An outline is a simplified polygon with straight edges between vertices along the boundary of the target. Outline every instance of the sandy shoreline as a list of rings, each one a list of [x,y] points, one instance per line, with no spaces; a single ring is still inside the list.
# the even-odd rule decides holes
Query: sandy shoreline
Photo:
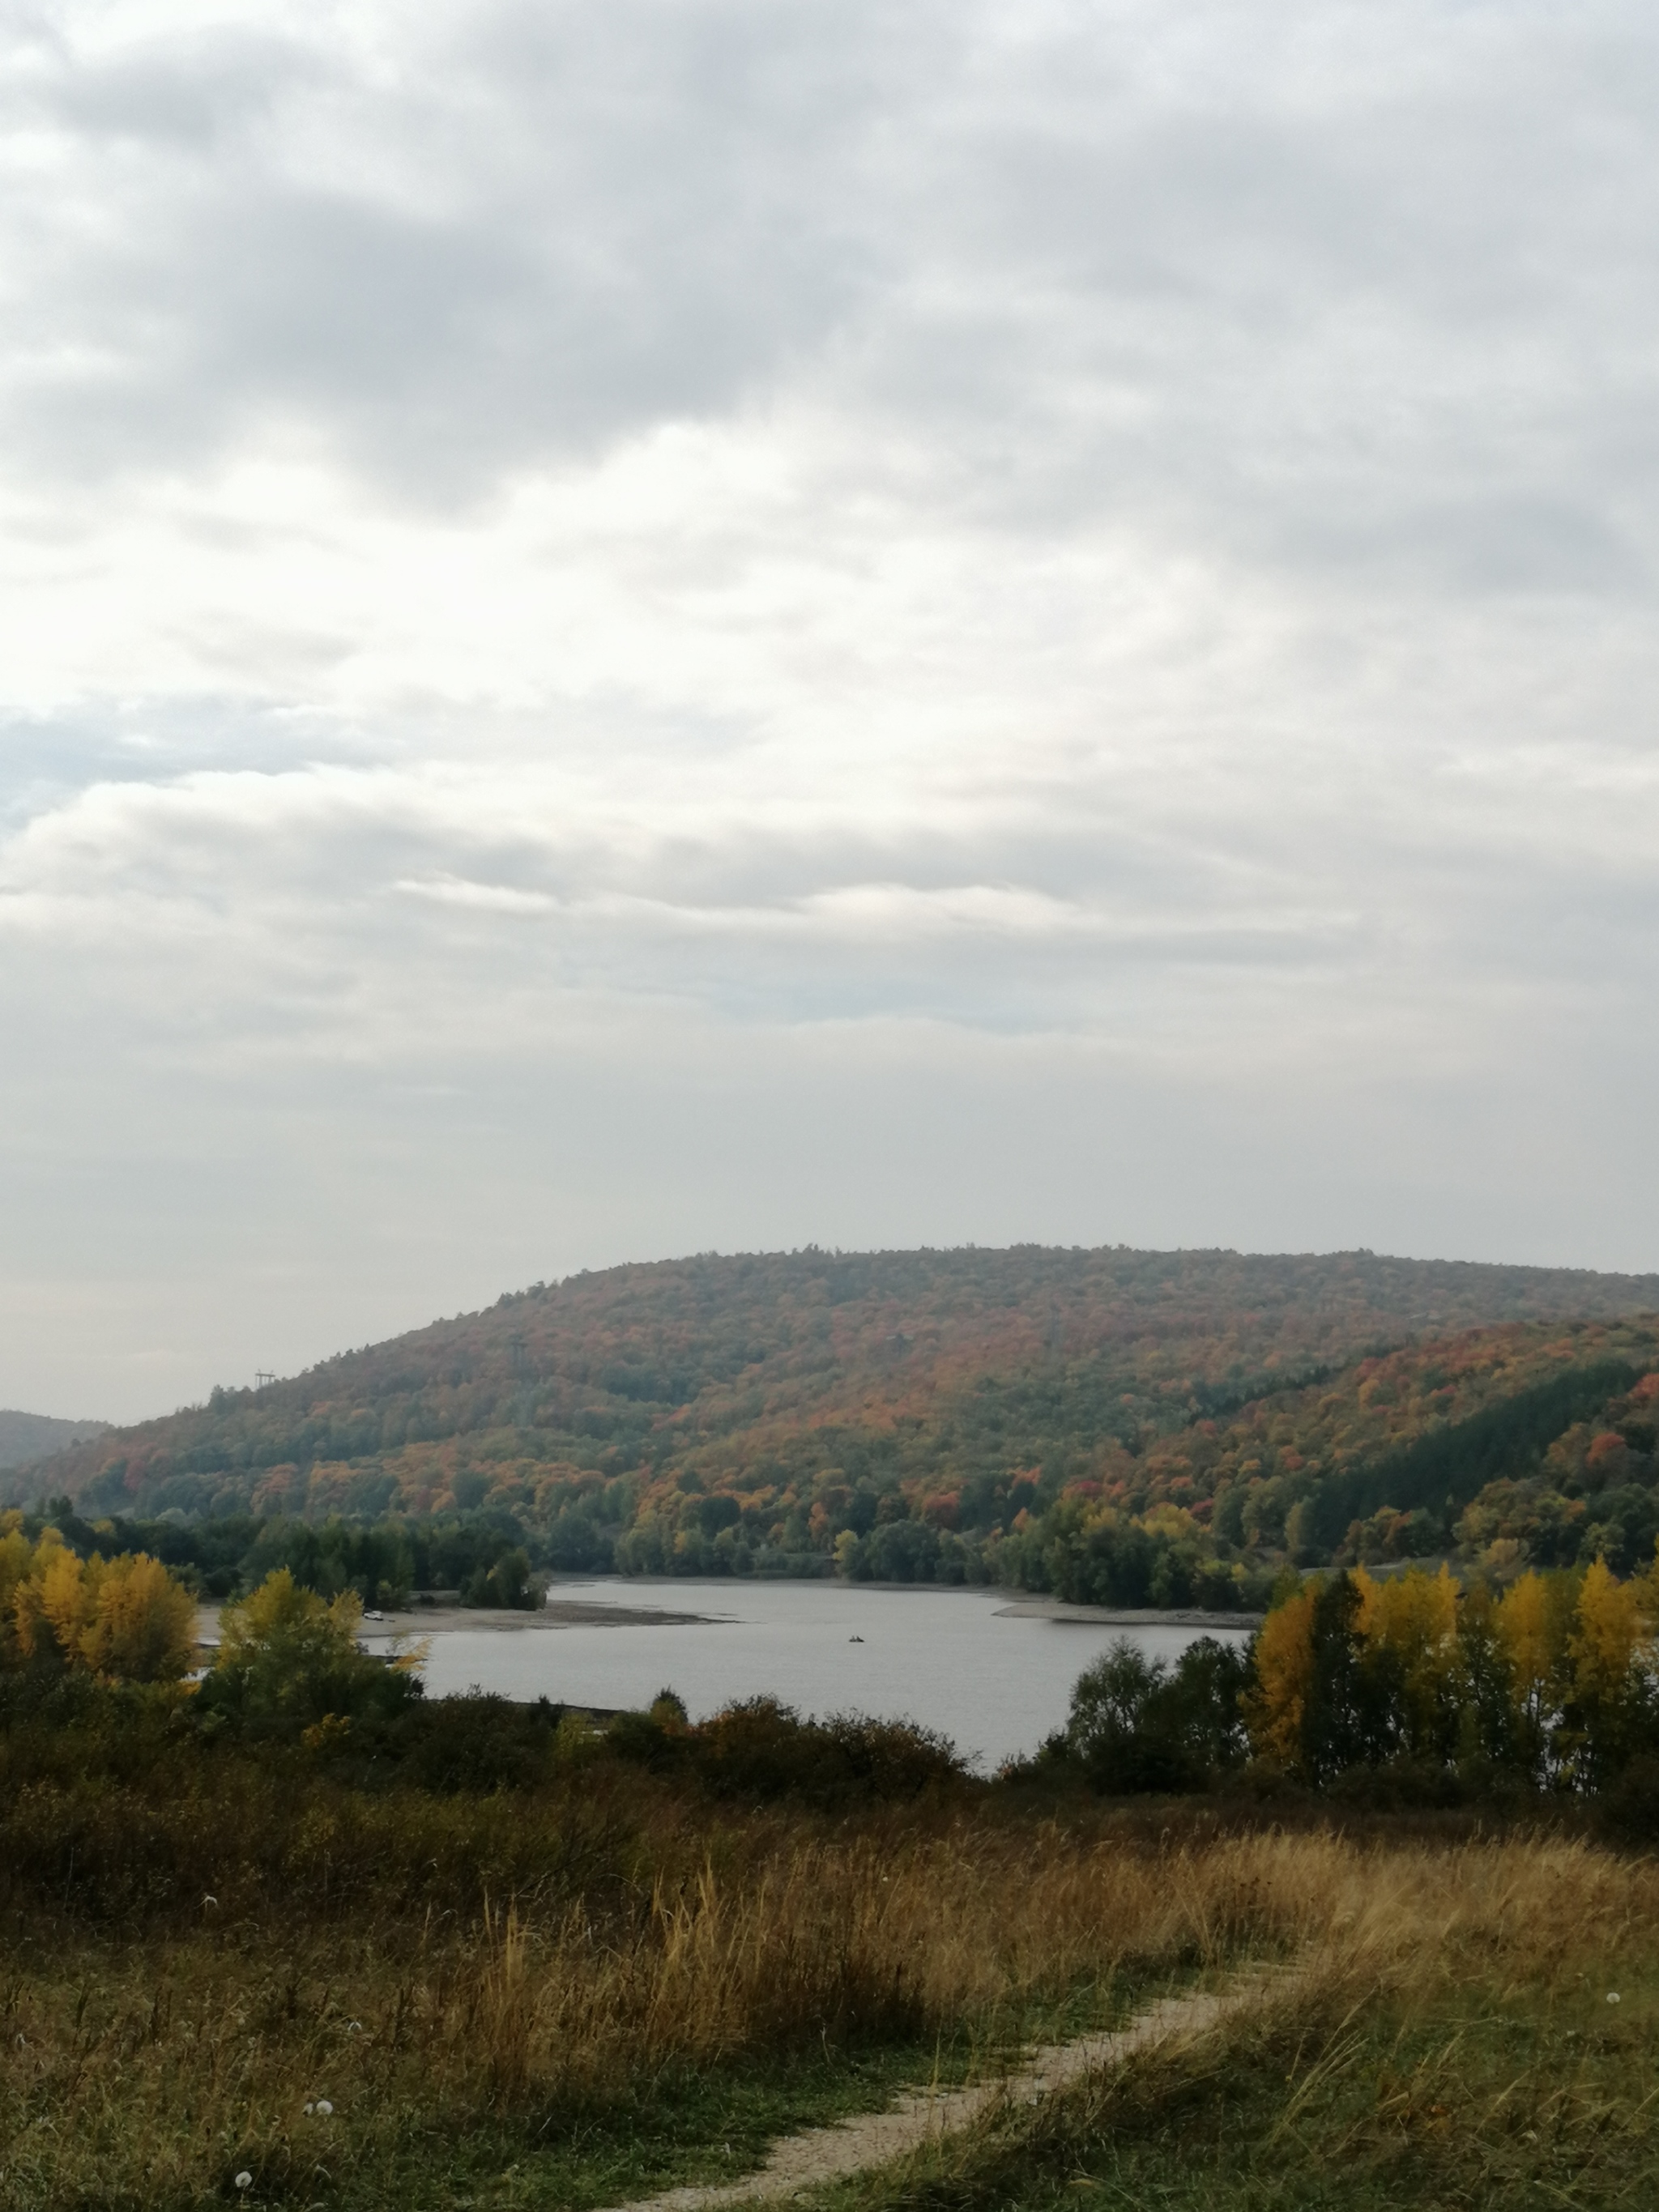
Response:
[[[719,1625],[720,1616],[657,1607],[606,1604],[550,1597],[544,1607],[533,1610],[452,1606],[426,1606],[364,1614],[362,1633],[366,1639],[422,1638],[458,1632],[507,1632],[589,1626],[611,1627]],[[197,1639],[199,1645],[216,1646],[219,1639],[220,1608],[208,1604],[197,1608]]]
[[[1039,1619],[1055,1622],[1130,1627],[1169,1626],[1188,1628],[1255,1628],[1266,1616],[1256,1613],[1189,1608],[1119,1608],[1085,1605],[1039,1596],[1024,1596],[998,1609],[998,1617]]]
[[[362,1632],[366,1639],[418,1638],[456,1633],[507,1633],[574,1628],[722,1625],[729,1617],[659,1606],[605,1602],[557,1596],[550,1590],[545,1606],[534,1611],[454,1606],[418,1606],[365,1616]],[[1188,1608],[1118,1608],[1073,1604],[1061,1600],[1012,1592],[979,1590],[977,1594],[1006,1597],[994,1616],[1128,1628],[1162,1626],[1193,1629],[1250,1629],[1261,1625],[1261,1614]],[[198,1643],[210,1649],[218,1643],[220,1607],[206,1604],[197,1610]],[[944,1595],[954,1593],[935,1585],[860,1585],[857,1587],[929,1589]],[[648,1587],[672,1589],[672,1578],[649,1578]],[[748,1578],[732,1578],[733,1592],[753,1586]]]
[[[414,1636],[466,1631],[504,1632],[558,1629],[581,1626],[621,1627],[718,1624],[720,1617],[677,1609],[561,1599],[550,1595],[544,1606],[533,1611],[448,1606],[416,1607],[399,1612],[386,1611],[377,1618],[365,1617],[365,1633]]]

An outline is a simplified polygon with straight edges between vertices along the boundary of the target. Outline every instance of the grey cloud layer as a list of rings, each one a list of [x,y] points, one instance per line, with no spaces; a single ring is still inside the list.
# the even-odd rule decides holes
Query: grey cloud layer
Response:
[[[1655,1066],[1659,21],[1630,0],[1384,9],[1268,0],[1037,0],[1031,5],[684,0],[424,7],[58,3],[0,10],[0,1103],[3,1401],[121,1411],[248,1367],[389,1326],[560,1267],[692,1243],[1040,1235],[1327,1241],[1651,1266],[1659,1246],[1641,1114]],[[108,1393],[43,1383],[82,1281]]]
[[[1630,589],[1647,574],[1653,467],[1648,365],[1654,348],[1659,30],[1632,4],[1559,12],[1522,8],[1087,7],[769,7],[753,0],[614,0],[614,5],[463,9],[365,19],[355,41],[331,15],[93,45],[68,9],[58,41],[19,40],[4,92],[12,143],[7,254],[17,290],[5,382],[14,453],[58,471],[188,467],[270,416],[289,419],[404,495],[441,500],[483,492],[538,458],[581,451],[662,418],[714,414],[803,379],[932,447],[956,496],[1048,520],[1124,507],[1176,532],[1221,528],[1242,557],[1381,569],[1436,590]]]
[[[654,418],[724,406],[821,339],[872,276],[870,212],[856,171],[880,40],[857,10],[624,5],[613,9],[433,10],[422,27],[389,26],[407,53],[341,50],[329,21],[261,38],[198,31],[86,58],[70,44],[13,72],[9,125],[30,150],[15,165],[19,197],[44,175],[58,204],[13,208],[12,252],[33,260],[32,314],[13,361],[14,422],[60,468],[188,465],[269,412],[294,415],[357,463],[416,496],[475,491],[538,453],[577,448]]]

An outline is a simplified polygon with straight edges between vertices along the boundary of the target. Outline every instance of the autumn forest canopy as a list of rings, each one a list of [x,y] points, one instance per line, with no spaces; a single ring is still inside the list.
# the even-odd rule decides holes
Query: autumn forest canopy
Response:
[[[532,1571],[842,1576],[888,1581],[992,1582],[1112,1605],[1260,1609],[1282,1569],[1446,1558],[1498,1577],[1604,1560],[1620,1575],[1646,1565],[1659,1535],[1659,1279],[1395,1260],[1366,1253],[1288,1257],[1037,1249],[705,1257],[583,1274],[340,1358],[260,1389],[216,1389],[206,1404],[95,1438],[2,1477],[19,1504],[46,1499],[80,1551],[152,1551],[218,1597],[251,1588],[278,1565],[329,1595],[350,1587],[370,1603],[438,1586],[481,1602],[525,1602]]]

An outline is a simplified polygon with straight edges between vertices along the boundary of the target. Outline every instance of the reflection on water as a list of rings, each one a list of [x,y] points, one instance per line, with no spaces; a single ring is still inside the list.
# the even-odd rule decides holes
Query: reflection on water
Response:
[[[434,1638],[425,1676],[432,1694],[452,1694],[473,1686],[509,1696],[615,1708],[643,1706],[664,1686],[676,1690],[696,1719],[736,1700],[767,1693],[814,1716],[847,1709],[884,1717],[908,1717],[947,1735],[981,1767],[1032,1749],[1065,1719],[1076,1675],[1118,1635],[1127,1634],[1151,1654],[1174,1656],[1199,1631],[1173,1627],[1124,1628],[1003,1616],[1005,1594],[973,1589],[892,1589],[825,1583],[631,1579],[558,1582],[552,1595],[597,1603],[653,1607],[711,1618],[662,1624],[447,1633]]]

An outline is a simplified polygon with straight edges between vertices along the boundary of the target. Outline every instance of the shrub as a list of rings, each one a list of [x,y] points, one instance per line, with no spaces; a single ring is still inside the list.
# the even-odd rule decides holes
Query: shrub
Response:
[[[758,1802],[785,1797],[826,1808],[864,1801],[902,1801],[955,1784],[963,1778],[963,1764],[947,1739],[910,1723],[880,1721],[854,1714],[805,1721],[791,1708],[768,1697],[738,1704],[684,1733],[686,1762],[712,1794]]]
[[[1120,1638],[1079,1680],[1073,1690],[1070,1718],[1056,1755],[1079,1762],[1096,1787],[1111,1792],[1182,1790],[1204,1787],[1218,1771],[1240,1765],[1247,1752],[1239,1701],[1250,1676],[1248,1656],[1212,1638],[1201,1638],[1190,1644],[1172,1668],[1165,1660],[1150,1658],[1129,1639]]]
[[[356,1639],[362,1608],[355,1593],[346,1592],[329,1601],[296,1583],[288,1569],[276,1569],[250,1597],[225,1609],[221,1624],[221,1645],[200,1693],[203,1711],[244,1721],[310,1725],[328,1715],[387,1715],[421,1692],[412,1652],[389,1664],[361,1650]]]
[[[547,1780],[556,1771],[556,1736],[565,1710],[544,1698],[526,1705],[474,1690],[459,1696],[414,1703],[366,1747],[391,1755],[399,1780],[438,1795],[483,1795],[503,1790],[522,1791]]]

